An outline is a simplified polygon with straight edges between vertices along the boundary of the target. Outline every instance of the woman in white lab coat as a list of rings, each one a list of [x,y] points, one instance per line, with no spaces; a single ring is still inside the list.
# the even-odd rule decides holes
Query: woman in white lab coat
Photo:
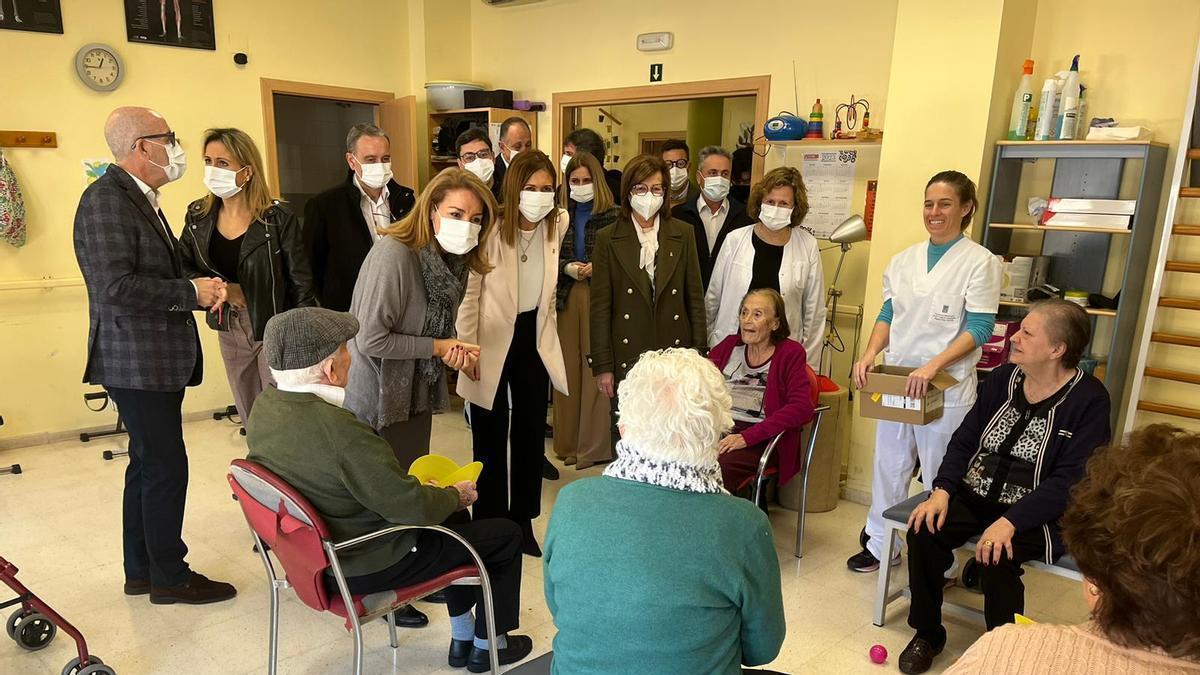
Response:
[[[768,172],[752,189],[747,207],[747,215],[756,221],[752,226],[740,228],[728,234],[715,262],[705,301],[709,331],[708,343],[711,348],[730,335],[738,332],[741,300],[750,289],[770,288],[779,292],[784,299],[788,324],[792,329],[794,338],[804,346],[810,366],[819,372],[826,317],[823,269],[816,239],[808,230],[800,226],[808,211],[807,193],[800,172],[792,167],[781,167]]]
[[[924,224],[930,238],[900,252],[892,258],[883,275],[883,306],[862,357],[852,366],[855,385],[861,389],[878,355],[883,354],[885,364],[915,368],[907,380],[907,396],[923,397],[931,379],[944,371],[959,382],[945,392],[943,416],[925,426],[877,421],[871,504],[866,523],[864,549],[847,560],[848,567],[858,573],[878,570],[884,535],[883,511],[907,498],[913,470],[919,456],[925,487],[931,489],[950,439],[975,400],[977,385],[976,367],[983,344],[991,334],[999,304],[1001,265],[995,255],[963,234],[978,206],[974,182],[958,171],[942,171],[927,182],[924,204]]]

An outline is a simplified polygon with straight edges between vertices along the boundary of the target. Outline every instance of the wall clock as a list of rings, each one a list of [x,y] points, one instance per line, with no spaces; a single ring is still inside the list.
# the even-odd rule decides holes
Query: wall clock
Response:
[[[115,49],[107,45],[96,43],[83,46],[76,54],[75,63],[77,73],[81,81],[86,85],[96,91],[107,92],[115,90],[122,82],[125,72],[125,66]]]

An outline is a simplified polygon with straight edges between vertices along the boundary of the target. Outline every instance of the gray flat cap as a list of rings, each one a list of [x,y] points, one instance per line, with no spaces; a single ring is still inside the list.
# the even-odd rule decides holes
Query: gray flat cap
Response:
[[[352,314],[315,307],[305,307],[290,310],[274,316],[267,323],[264,331],[263,346],[269,367],[276,370],[297,370],[315,365],[336,352],[338,348],[356,335],[359,329],[359,322]]]

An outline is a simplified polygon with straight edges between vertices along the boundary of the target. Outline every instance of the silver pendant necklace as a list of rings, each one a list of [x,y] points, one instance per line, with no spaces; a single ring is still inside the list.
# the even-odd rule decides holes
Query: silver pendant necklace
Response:
[[[522,263],[527,262],[528,258],[527,253],[535,238],[536,238],[537,228],[536,228],[530,232],[528,239],[525,235],[525,231],[521,230],[520,232],[522,249],[522,253],[520,259]]]

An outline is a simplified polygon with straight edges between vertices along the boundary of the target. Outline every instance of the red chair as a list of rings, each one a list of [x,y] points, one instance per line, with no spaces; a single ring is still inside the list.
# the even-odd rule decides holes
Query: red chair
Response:
[[[354,674],[361,675],[363,660],[362,624],[386,616],[389,629],[391,648],[399,648],[392,611],[449,586],[481,586],[489,644],[495,644],[496,639],[490,582],[482,560],[470,544],[455,532],[440,526],[393,526],[341,542],[334,542],[322,518],[307,500],[279,477],[261,465],[247,460],[233,460],[227,478],[251,530],[268,576],[271,594],[269,657],[268,674],[276,675],[278,654],[279,588],[292,588],[303,603],[320,612],[330,612],[345,619],[346,628],[355,636]],[[368,595],[351,595],[338,558],[339,552],[397,532],[421,529],[438,531],[458,541],[470,552],[476,564],[459,567],[424,583]],[[324,580],[326,569],[332,573],[340,592],[336,597],[327,592]],[[489,652],[491,673],[499,674],[498,653],[493,648]],[[280,580],[268,552],[268,546],[282,566],[285,578]]]

